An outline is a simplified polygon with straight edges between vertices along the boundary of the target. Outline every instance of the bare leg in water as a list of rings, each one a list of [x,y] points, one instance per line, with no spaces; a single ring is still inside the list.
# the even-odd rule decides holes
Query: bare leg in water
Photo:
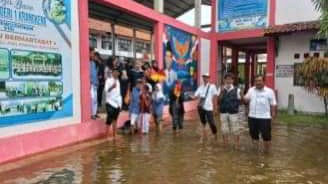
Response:
[[[106,136],[108,139],[110,136],[110,132],[111,126],[109,125],[107,125]]]
[[[222,136],[223,140],[223,145],[226,147],[228,145],[229,141],[228,139],[228,135],[224,135]]]
[[[260,149],[259,144],[259,140],[252,140],[253,145],[255,150],[259,151],[259,147]]]
[[[233,136],[235,137],[235,144],[234,146],[237,150],[240,146],[240,136],[238,135]]]
[[[113,136],[115,139],[116,135],[117,123],[117,121],[115,120],[112,125],[113,132]]]
[[[265,153],[269,153],[271,149],[271,141],[264,141],[264,151]]]

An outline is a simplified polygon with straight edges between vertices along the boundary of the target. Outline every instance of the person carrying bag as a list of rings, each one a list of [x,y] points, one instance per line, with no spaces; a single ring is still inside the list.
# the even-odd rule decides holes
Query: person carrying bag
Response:
[[[213,111],[217,108],[215,107],[218,94],[218,93],[217,89],[215,85],[210,83],[209,80],[209,74],[207,73],[202,75],[204,83],[200,86],[199,86],[194,95],[192,98],[195,99],[199,99],[198,107],[198,111],[201,122],[203,126],[203,137],[205,137],[207,133],[206,132],[206,124],[208,123],[215,138],[216,140],[217,138],[217,131],[216,124],[214,119],[214,115]]]

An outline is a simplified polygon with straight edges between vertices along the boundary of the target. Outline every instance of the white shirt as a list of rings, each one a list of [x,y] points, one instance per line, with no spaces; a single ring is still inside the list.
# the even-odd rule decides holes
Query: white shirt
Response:
[[[105,85],[106,101],[109,104],[115,108],[121,108],[122,106],[122,97],[120,91],[120,83],[118,79],[110,78],[109,77],[106,81]],[[108,90],[112,87],[115,82],[116,82],[116,87],[109,92]]]
[[[195,96],[201,98],[205,98],[205,95],[206,97],[205,101],[204,103],[204,107],[203,105],[204,110],[209,111],[213,111],[213,98],[216,96],[218,96],[218,91],[215,85],[213,84],[208,83],[207,85],[201,84],[203,85],[199,86],[195,93]],[[207,96],[206,96],[206,92],[208,88]]]
[[[245,96],[245,99],[250,101],[249,108],[249,117],[253,118],[266,119],[271,119],[271,106],[276,106],[277,104],[275,94],[273,90],[267,87],[264,87],[264,88],[260,90],[255,88],[256,87],[251,87],[253,88],[250,88]]]
[[[241,92],[240,88],[237,88],[237,97],[239,101],[241,98],[240,92]],[[224,89],[228,90],[226,91],[229,92],[235,88],[233,85],[228,89],[227,86],[224,86]],[[219,96],[220,95],[222,91],[219,87],[218,92]]]

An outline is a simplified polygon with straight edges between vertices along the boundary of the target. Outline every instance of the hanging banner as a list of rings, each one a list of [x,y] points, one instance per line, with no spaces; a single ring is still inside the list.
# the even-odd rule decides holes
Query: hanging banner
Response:
[[[217,13],[218,11],[218,31],[221,32],[236,31],[246,29],[263,28],[267,26],[268,18],[267,13],[268,15],[268,0],[218,0]]]
[[[166,80],[164,84],[164,91],[167,96],[177,78],[182,82],[185,92],[192,92],[196,90],[197,86],[197,79],[198,73],[197,69],[198,57],[198,40],[196,36],[170,26],[166,26],[164,34],[164,52],[165,60],[164,64],[166,73]]]
[[[32,122],[44,120],[48,120],[73,116],[72,70],[71,26],[71,0],[6,0],[0,2],[0,127]]]

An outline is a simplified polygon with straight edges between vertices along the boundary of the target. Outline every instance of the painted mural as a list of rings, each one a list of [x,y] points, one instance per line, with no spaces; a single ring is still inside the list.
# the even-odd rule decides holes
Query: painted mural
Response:
[[[198,44],[199,42],[196,36],[170,26],[166,26],[165,28],[163,41],[164,47],[164,65],[166,76],[166,80],[164,83],[164,91],[165,95],[168,95],[170,91],[176,80],[180,80],[182,82],[184,91],[188,94],[194,92],[197,87],[197,80],[198,72],[197,68],[198,62]]]

